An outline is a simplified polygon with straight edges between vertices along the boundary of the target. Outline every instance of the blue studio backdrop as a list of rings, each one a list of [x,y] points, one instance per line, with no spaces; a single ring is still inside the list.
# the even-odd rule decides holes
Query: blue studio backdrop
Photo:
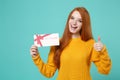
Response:
[[[119,6],[120,0],[0,0],[0,80],[55,80],[58,74],[58,72],[56,72],[54,76],[51,78],[47,78],[41,74],[37,68],[34,64],[31,58],[30,52],[30,48],[33,43],[33,36],[34,34],[53,33],[59,33],[61,38],[67,19],[68,15],[73,8],[82,6],[86,8],[89,11],[91,19],[92,29],[94,38],[97,40],[97,38],[100,34],[102,42],[106,45],[110,56],[112,61],[112,68],[109,75],[103,75],[98,73],[97,69],[94,64],[92,64],[91,69],[91,75],[93,79],[94,80],[120,80],[119,71],[120,63],[119,65],[120,57],[119,51],[120,41],[119,43],[120,35],[119,37],[120,31],[120,9],[119,11],[120,5]],[[43,47],[38,49],[41,54],[41,57],[44,62],[46,62],[48,57],[49,47]]]

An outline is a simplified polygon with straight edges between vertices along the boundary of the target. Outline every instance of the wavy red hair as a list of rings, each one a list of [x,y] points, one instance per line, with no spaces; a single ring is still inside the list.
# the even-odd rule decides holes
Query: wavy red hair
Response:
[[[74,11],[78,11],[81,15],[82,19],[82,27],[80,31],[79,32],[82,40],[84,41],[88,41],[88,40],[93,38],[91,28],[90,17],[88,11],[83,7],[77,7],[73,9],[70,13],[68,17],[65,29],[62,37],[60,41],[60,45],[55,47],[55,51],[54,62],[59,70],[60,66],[60,56],[65,47],[68,45],[72,37],[72,35],[69,30],[69,22],[68,24],[70,17],[71,19],[71,15]]]

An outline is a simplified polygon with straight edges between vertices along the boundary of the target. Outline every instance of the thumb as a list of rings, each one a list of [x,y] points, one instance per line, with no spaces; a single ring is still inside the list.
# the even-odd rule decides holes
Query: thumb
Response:
[[[98,42],[101,42],[101,39],[99,35],[98,38]]]

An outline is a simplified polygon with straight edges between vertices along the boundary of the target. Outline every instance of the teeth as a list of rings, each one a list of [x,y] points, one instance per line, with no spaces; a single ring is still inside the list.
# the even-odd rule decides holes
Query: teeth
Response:
[[[71,27],[75,29],[78,27]]]
[[[73,31],[74,31],[78,28],[76,27],[71,25],[72,32]]]
[[[72,27],[71,26],[72,30],[76,30],[78,28],[76,27]]]

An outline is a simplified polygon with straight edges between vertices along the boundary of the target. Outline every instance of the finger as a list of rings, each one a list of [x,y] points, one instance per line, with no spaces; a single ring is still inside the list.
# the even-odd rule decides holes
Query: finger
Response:
[[[31,49],[36,49],[37,51],[38,47],[33,45],[32,44]]]
[[[97,51],[101,51],[101,48],[99,47],[95,47],[93,48]]]
[[[99,35],[98,38],[98,42],[101,42],[101,39]]]
[[[38,48],[36,45],[32,45],[31,48]]]
[[[99,47],[100,45],[100,43],[95,43],[94,45],[95,47]]]
[[[37,52],[37,50],[35,49],[31,49],[31,52]]]
[[[36,51],[34,50],[38,51],[38,48],[32,48],[29,50],[34,51]]]
[[[101,49],[96,49],[96,51],[101,51]]]
[[[39,53],[36,51],[31,50],[30,53],[31,55]]]
[[[98,47],[97,50],[100,51],[102,50],[101,47]]]
[[[95,43],[94,45],[94,49],[97,51],[100,51],[101,49],[101,45],[99,43]]]
[[[38,53],[38,50],[34,49],[30,49],[30,53],[32,54],[33,53]]]

